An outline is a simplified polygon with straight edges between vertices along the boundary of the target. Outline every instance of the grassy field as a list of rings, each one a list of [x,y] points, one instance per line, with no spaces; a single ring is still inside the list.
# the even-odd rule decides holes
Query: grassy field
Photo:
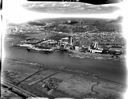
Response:
[[[20,87],[38,96],[55,97],[72,97],[83,98],[81,97],[90,98],[106,99],[108,97],[113,97],[113,99],[116,97],[118,98],[122,92],[123,90],[123,86],[119,84],[113,83],[113,82],[100,79],[97,78],[93,75],[88,75],[88,73],[75,73],[75,70],[74,73],[66,70],[67,69],[60,69],[56,70],[52,69],[45,67],[47,68],[41,67],[43,68],[41,71],[30,77],[23,82],[18,85]],[[5,80],[10,80],[11,83],[15,85],[20,81],[21,81],[38,70],[38,63],[31,63],[24,60],[12,59],[14,60],[8,60],[4,63],[6,63],[5,67],[7,68],[2,72],[4,72]],[[52,78],[57,79],[58,82],[57,87],[50,95],[46,89],[42,87],[43,83],[47,81]],[[8,67],[12,66],[11,67],[11,68]],[[52,74],[54,75],[51,75]],[[52,76],[49,76],[50,75]]]

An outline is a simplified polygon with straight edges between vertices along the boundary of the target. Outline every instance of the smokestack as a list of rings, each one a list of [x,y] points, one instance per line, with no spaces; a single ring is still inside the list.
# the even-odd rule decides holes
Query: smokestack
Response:
[[[73,45],[73,41],[72,36],[69,36],[69,41],[70,45]]]

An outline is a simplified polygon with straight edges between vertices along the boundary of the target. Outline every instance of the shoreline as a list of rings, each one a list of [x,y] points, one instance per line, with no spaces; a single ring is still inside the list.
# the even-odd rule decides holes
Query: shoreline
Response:
[[[81,58],[82,60],[82,58],[93,59],[104,60],[108,59],[109,60],[120,60],[124,59],[123,55],[122,55],[117,58],[113,58],[112,55],[108,54],[92,53],[86,52],[87,53],[80,52],[70,51],[72,52],[68,55],[71,57]]]
[[[124,59],[124,55],[120,55],[119,57],[114,57],[116,58],[112,57],[113,56],[109,54],[95,53],[85,52],[87,53],[75,51],[74,50],[70,50],[70,51],[65,52],[68,53],[70,57],[73,57],[82,59],[86,58],[84,59],[88,58],[86,59],[92,59],[105,60],[123,60]],[[59,51],[58,49],[53,51],[53,50],[48,51],[46,50],[42,51],[44,50],[36,50],[32,48],[33,49],[29,48],[20,46],[13,46],[11,47],[25,48],[27,50],[28,49],[33,52],[33,51],[39,53],[45,53],[43,54],[47,53],[45,54],[51,53],[55,53]],[[64,51],[63,53],[65,53]]]

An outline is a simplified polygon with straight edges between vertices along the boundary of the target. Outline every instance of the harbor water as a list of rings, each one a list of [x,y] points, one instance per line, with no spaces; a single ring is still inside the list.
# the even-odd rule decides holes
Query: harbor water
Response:
[[[71,57],[66,53],[56,52],[47,54],[39,52],[28,52],[25,48],[13,47],[7,47],[6,50],[6,58],[19,59],[19,60],[22,59],[33,62],[41,63],[50,68],[58,68],[59,66],[63,66],[67,67],[67,68],[75,71],[76,70],[84,72],[89,72],[97,74],[102,78],[103,78],[114,81],[120,83],[124,84],[125,82],[125,72],[126,68],[124,62],[120,60],[111,60],[93,59],[81,58],[75,57]]]

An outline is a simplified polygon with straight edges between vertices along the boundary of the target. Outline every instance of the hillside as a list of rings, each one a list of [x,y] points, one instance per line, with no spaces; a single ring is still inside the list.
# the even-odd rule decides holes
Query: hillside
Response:
[[[117,19],[107,19],[109,20],[101,19],[77,18],[57,18],[53,19],[37,20],[33,21],[23,24],[21,24],[9,25],[8,33],[11,34],[16,35],[20,34],[20,36],[23,35],[27,37],[37,38],[40,39],[45,38],[49,38],[53,39],[58,40],[63,37],[67,35],[71,34],[75,36],[74,39],[75,43],[76,41],[80,43],[80,45],[87,45],[87,46],[93,41],[97,41],[102,44],[109,44],[124,45],[124,41],[121,35],[121,19],[120,17]]]

